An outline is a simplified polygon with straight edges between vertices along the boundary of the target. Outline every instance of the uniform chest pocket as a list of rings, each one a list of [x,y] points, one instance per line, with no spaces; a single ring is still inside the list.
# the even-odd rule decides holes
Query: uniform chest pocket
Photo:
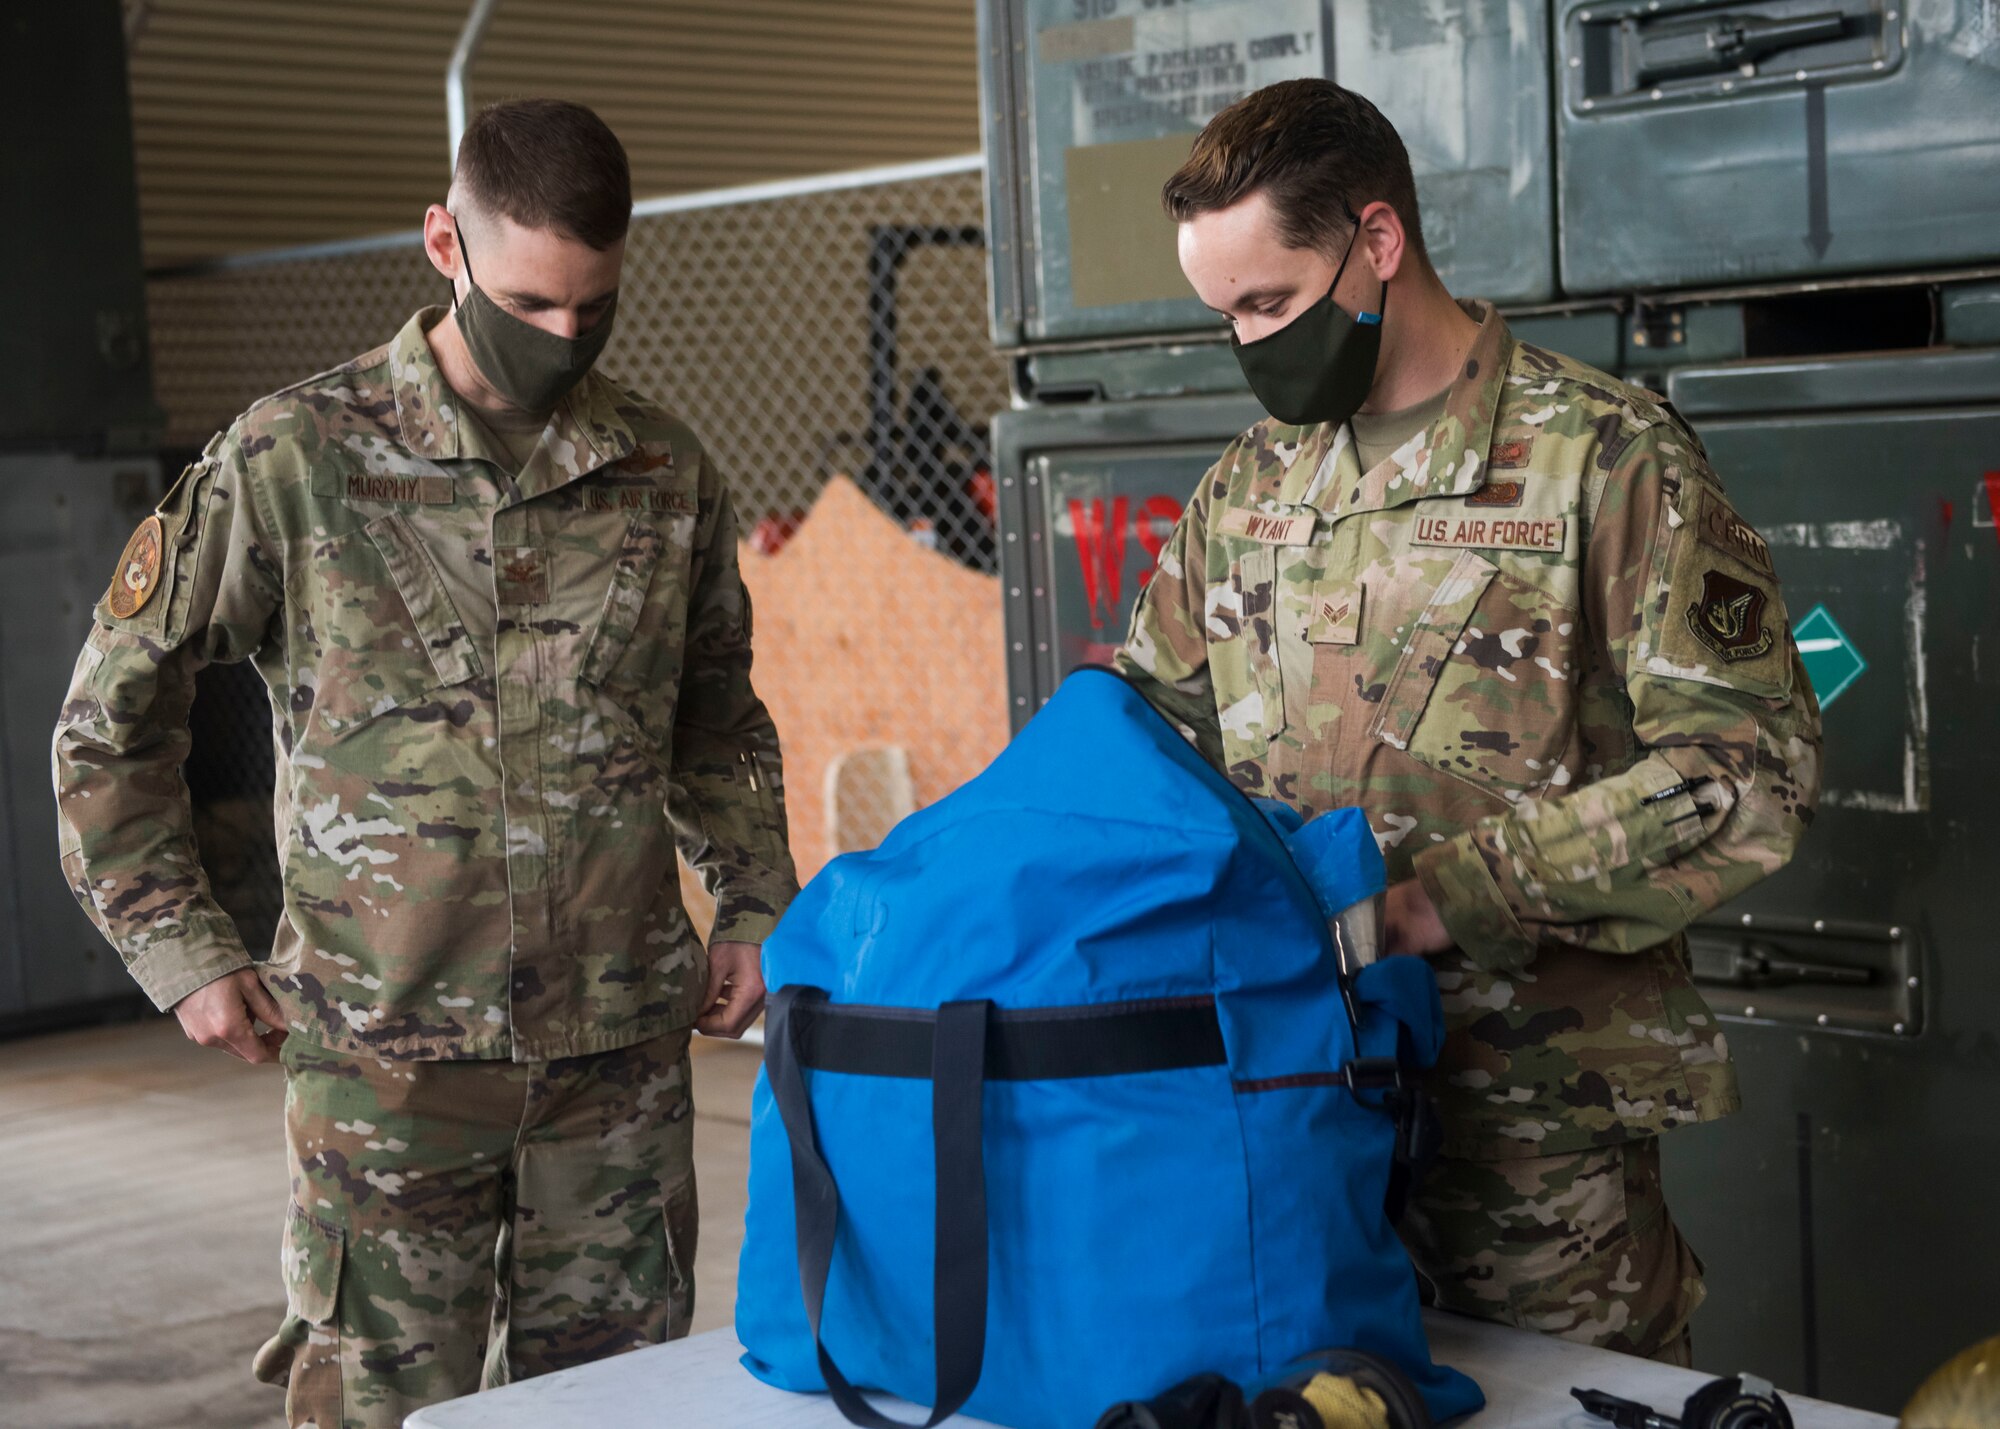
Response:
[[[626,526],[600,614],[579,666],[578,681],[603,697],[634,729],[643,742],[658,749],[669,741],[684,663],[690,594],[699,569],[693,553],[697,516],[690,510],[683,512],[645,513],[634,516]]]
[[[1372,733],[1420,762],[1509,800],[1539,792],[1553,777],[1573,722],[1575,614],[1566,603],[1475,550],[1465,549],[1425,598],[1389,682]]]
[[[401,514],[389,514],[314,548],[309,628],[293,646],[316,654],[311,722],[321,743],[341,739],[363,724],[426,699],[436,690],[472,679],[483,671],[478,653],[419,537]]]

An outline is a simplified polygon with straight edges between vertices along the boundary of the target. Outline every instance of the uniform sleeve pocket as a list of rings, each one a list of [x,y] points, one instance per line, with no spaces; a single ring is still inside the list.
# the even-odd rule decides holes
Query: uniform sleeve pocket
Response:
[[[1653,651],[1641,666],[1647,673],[1719,686],[1767,699],[1785,699],[1790,693],[1793,661],[1787,611],[1766,544],[1736,514],[1721,491],[1703,482],[1690,482],[1680,504],[1690,515],[1668,532],[1662,586],[1647,608],[1654,632]]]

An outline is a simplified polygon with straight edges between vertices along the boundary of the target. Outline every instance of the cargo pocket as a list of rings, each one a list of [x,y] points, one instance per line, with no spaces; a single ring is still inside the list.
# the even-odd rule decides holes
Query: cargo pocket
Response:
[[[672,1340],[686,1336],[690,1330],[695,1298],[695,1259],[698,1242],[699,1219],[696,1180],[691,1166],[662,1194],[662,1207],[666,1261],[663,1287],[667,1298],[665,1339]]]
[[[1564,1269],[1546,1278],[1518,1283],[1509,1292],[1509,1319],[1519,1328],[1650,1359],[1679,1339],[1705,1295],[1701,1264],[1671,1218],[1660,1186],[1658,1137],[1638,1137],[1600,1154],[1614,1160],[1622,1176],[1616,1237],[1593,1244]]]
[[[293,1426],[311,1425],[318,1429],[341,1429],[343,1408],[341,1332],[337,1314],[345,1241],[340,1231],[293,1205],[289,1211],[284,1234],[283,1269],[287,1292],[287,1315],[276,1335],[259,1350],[252,1369],[259,1381],[287,1386],[287,1420]]]

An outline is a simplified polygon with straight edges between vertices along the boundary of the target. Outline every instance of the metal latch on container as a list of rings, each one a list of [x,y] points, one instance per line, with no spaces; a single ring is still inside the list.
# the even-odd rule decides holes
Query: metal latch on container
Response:
[[[1725,1019],[1784,1024],[1829,1031],[1902,1037],[1917,1035],[1923,1024],[1922,981],[1919,972],[1919,945],[1911,927],[1761,914],[1742,914],[1730,922],[1708,921],[1689,929],[1689,970],[1715,1013]]]
[[[1709,0],[1597,0],[1566,11],[1560,41],[1568,100],[1577,113],[1606,113],[1665,102],[1725,102],[1774,88],[1884,77],[1901,66],[1904,27],[1892,20],[1891,0],[1739,0],[1725,11]]]
[[[1771,987],[1804,982],[1868,987],[1876,980],[1876,970],[1866,967],[1803,960],[1787,955],[1783,949],[1768,943],[1746,940],[1731,952],[1726,975],[1712,963],[1703,970],[1703,980],[1713,982],[1727,981],[1743,987]]]
[[[1705,24],[1641,35],[1638,46],[1637,79],[1640,84],[1694,77],[1738,68],[1790,49],[1838,41],[1847,34],[1848,18],[1840,12],[1831,12],[1775,19],[1756,15],[1717,15]]]

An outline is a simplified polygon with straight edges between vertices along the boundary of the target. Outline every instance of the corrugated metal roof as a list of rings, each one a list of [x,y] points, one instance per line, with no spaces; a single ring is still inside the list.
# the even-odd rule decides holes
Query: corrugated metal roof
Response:
[[[968,152],[979,148],[975,24],[968,0],[502,0],[470,77],[471,106],[508,96],[553,95],[592,104],[619,133],[631,156],[636,194],[645,197]],[[152,266],[410,228],[442,193],[450,172],[442,78],[470,0],[348,0],[337,11],[300,0],[146,0],[132,17],[131,80],[145,260]]]

